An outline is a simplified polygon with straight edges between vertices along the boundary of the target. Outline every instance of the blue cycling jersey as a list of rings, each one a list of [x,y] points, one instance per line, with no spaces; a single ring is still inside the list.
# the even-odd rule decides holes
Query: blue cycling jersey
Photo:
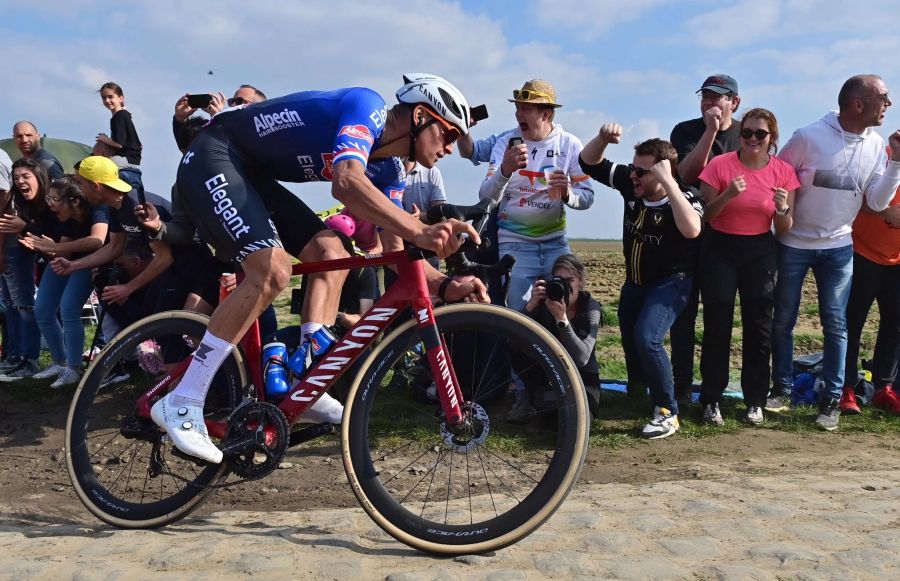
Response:
[[[367,178],[393,202],[401,208],[405,181],[405,173],[401,159],[394,157],[369,160],[370,152],[377,148],[385,126],[387,112],[384,100],[374,91],[364,88],[347,88],[338,90],[300,92],[269,100],[217,115],[212,124],[221,127],[229,138],[230,143],[247,163],[266,175],[285,182],[331,181],[334,167],[343,161],[354,159],[365,165]]]

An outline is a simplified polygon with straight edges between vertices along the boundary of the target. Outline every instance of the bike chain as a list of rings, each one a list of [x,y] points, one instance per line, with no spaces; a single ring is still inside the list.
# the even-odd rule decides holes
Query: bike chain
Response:
[[[167,464],[156,444],[154,444],[154,458],[156,462],[155,476],[165,475],[199,489],[215,489],[232,487],[246,482],[260,479],[270,474],[276,469],[284,457],[290,441],[290,427],[282,411],[275,405],[265,402],[246,402],[235,409],[229,418],[225,438],[222,444],[225,452],[234,454],[224,459],[229,465],[231,473],[237,476],[238,480],[219,484],[197,485],[182,476],[163,469]],[[180,458],[194,463],[199,466],[206,467],[211,465],[188,455],[178,452],[174,446],[170,446],[171,453]],[[261,464],[253,461],[258,452],[267,458]]]

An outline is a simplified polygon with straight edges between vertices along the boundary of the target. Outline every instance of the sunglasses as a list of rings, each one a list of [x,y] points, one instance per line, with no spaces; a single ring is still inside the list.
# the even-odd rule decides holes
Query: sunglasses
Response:
[[[513,96],[514,100],[531,100],[533,97],[538,98],[545,98],[549,100],[549,101],[553,101],[553,97],[547,93],[533,90],[524,89],[522,90],[513,90]]]
[[[650,169],[646,169],[635,166],[630,164],[630,169],[639,179],[650,173],[651,171]]]
[[[861,100],[880,100],[884,104],[890,105],[892,103],[888,93],[884,93],[882,94],[878,94],[874,96],[866,97],[861,98]]]
[[[250,102],[241,97],[234,97],[227,99],[227,104],[232,107],[247,104]]]
[[[762,129],[753,130],[749,129],[740,129],[740,137],[748,140],[754,137],[758,140],[763,140],[770,135],[770,132]]]
[[[433,119],[424,125],[423,128],[434,123],[440,123],[442,126],[442,136],[445,146],[448,146],[455,142],[460,136],[460,131],[454,126],[441,117],[436,114],[429,109],[423,108],[425,112],[429,114]]]

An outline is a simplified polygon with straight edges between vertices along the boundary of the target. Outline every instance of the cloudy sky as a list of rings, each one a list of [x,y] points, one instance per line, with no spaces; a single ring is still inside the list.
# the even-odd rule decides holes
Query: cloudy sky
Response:
[[[9,132],[17,119],[32,119],[45,134],[92,143],[97,133],[108,131],[109,116],[95,91],[109,79],[120,84],[144,145],[143,167],[147,188],[167,196],[179,157],[169,129],[175,101],[181,94],[221,90],[229,96],[241,83],[255,84],[271,97],[302,90],[364,85],[379,91],[390,104],[403,72],[434,72],[454,82],[473,103],[486,103],[492,117],[474,129],[476,136],[513,127],[513,106],[505,100],[529,78],[545,78],[555,85],[561,108],[556,119],[586,143],[604,122],[615,121],[626,127],[623,144],[609,150],[610,159],[630,161],[632,144],[653,136],[668,137],[674,123],[700,115],[695,92],[706,75],[722,71],[738,79],[743,111],[758,105],[776,113],[783,137],[835,108],[837,91],[845,78],[858,73],[879,73],[890,88],[900,83],[899,1],[895,0],[547,0],[441,2],[420,0],[330,1],[140,0],[118,3],[96,0],[45,0],[37,4],[0,0],[0,37],[4,42],[5,87],[0,104],[0,132]],[[621,201],[614,192],[596,184],[595,204],[590,210],[568,213],[571,237],[620,238]],[[485,170],[455,156],[440,162],[451,201],[474,202]],[[333,205],[326,185],[311,184],[293,188],[316,210]],[[890,109],[882,133],[900,127],[900,109]]]

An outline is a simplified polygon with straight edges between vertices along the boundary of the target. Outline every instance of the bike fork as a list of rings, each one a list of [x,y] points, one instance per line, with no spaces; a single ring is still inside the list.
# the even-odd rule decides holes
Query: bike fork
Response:
[[[415,311],[416,317],[435,382],[436,388],[446,421],[451,425],[458,425],[464,420],[461,406],[463,399],[462,391],[456,376],[447,347],[438,329],[430,300],[425,300],[416,305]]]

